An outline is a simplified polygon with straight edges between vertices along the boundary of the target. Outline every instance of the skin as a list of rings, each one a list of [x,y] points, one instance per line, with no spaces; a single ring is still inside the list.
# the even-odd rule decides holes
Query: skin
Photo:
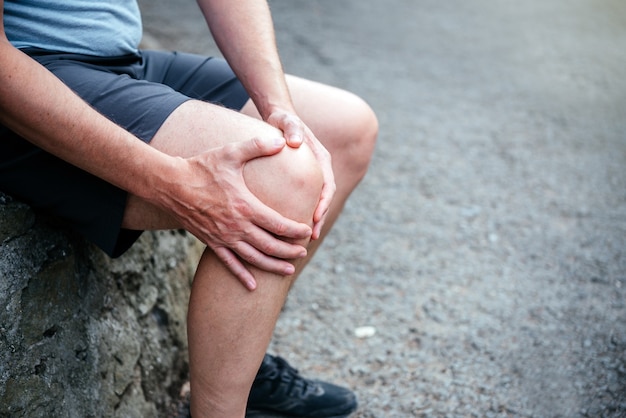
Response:
[[[366,172],[374,146],[378,125],[372,110],[359,98],[342,90],[290,76],[285,76],[277,53],[270,13],[265,1],[198,0],[199,5],[218,45],[252,98],[239,113],[198,101],[187,101],[171,114],[149,145],[102,117],[36,62],[13,47],[0,29],[0,122],[47,151],[129,192],[129,197],[122,226],[132,229],[157,229],[184,228],[208,245],[195,274],[188,312],[188,329],[193,417],[244,417],[248,394],[290,286],[312,256],[343,207],[345,201]]]

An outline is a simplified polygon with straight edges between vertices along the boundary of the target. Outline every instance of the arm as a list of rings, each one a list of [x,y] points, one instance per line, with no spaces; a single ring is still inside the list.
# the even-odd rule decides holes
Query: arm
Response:
[[[276,46],[273,24],[268,6],[265,0],[198,0],[199,5],[215,40],[222,53],[246,88],[262,117],[265,121],[277,109],[281,109],[295,113]]]
[[[320,163],[324,174],[325,181],[319,203],[314,215],[314,226],[312,238],[317,239],[320,235],[324,220],[336,188],[331,163],[330,154],[297,116],[289,91],[277,49],[271,14],[266,0],[197,0],[217,45],[249,93],[263,120],[283,131],[289,146],[298,147],[304,140],[309,145]]]
[[[233,262],[233,250],[224,251],[228,240],[213,226],[217,220],[203,208],[223,204],[223,202],[207,202],[212,193],[198,193],[187,185],[208,177],[215,179],[217,170],[205,162],[219,159],[202,155],[188,159],[173,157],[160,152],[139,140],[95,111],[42,66],[12,46],[5,36],[2,20],[0,21],[0,122],[43,149],[153,204],[176,218],[180,224],[212,248],[220,248],[221,258],[248,288],[255,288],[251,273],[239,263]],[[254,208],[254,223],[241,225],[240,241],[250,241],[242,231],[252,228],[261,228],[277,234],[283,229],[281,236],[296,239],[308,236],[310,231],[308,226],[284,218],[259,202]],[[242,167],[250,159],[275,153],[282,149],[282,144],[266,144],[255,140],[240,144],[231,144],[229,149],[212,149],[204,154],[225,152],[229,155],[236,155]],[[274,254],[266,254],[274,259],[265,270],[283,273],[292,266]],[[273,238],[277,243],[249,242],[253,248],[266,248],[278,245],[285,251],[283,241]],[[240,195],[247,197],[252,195],[242,183]],[[288,252],[298,254],[304,249],[294,245]],[[4,5],[0,0],[0,19]],[[237,254],[245,259],[247,254]]]
[[[141,192],[152,186],[148,177],[140,173],[145,169],[171,171],[175,164],[173,159],[157,152],[108,120],[92,109],[43,67],[11,45],[2,32],[0,39],[0,122],[43,149],[132,193],[139,195],[146,194]],[[114,155],[118,155],[116,159],[109,158]],[[136,184],[131,178],[138,179]],[[114,165],[109,162],[117,160]]]

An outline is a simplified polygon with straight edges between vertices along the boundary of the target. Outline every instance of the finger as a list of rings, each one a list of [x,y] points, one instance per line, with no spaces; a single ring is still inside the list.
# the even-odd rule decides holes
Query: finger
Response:
[[[276,238],[275,236],[260,228],[256,228],[256,230],[247,234],[245,242],[252,246],[263,253],[271,257],[283,259],[294,259],[306,257],[307,251],[305,247],[301,245],[288,242],[282,239]]]
[[[231,148],[226,154],[233,157],[240,162],[244,163],[253,159],[274,155],[283,149],[286,143],[285,139],[281,137],[267,138],[262,138],[256,137],[249,140],[232,143],[224,146],[226,149]]]
[[[286,131],[285,134],[285,138],[288,146],[292,147],[293,148],[297,148],[301,146],[304,140],[302,135],[301,132],[296,132],[290,133]]]
[[[291,239],[305,239],[311,237],[312,230],[309,225],[292,220],[282,215],[259,200],[255,195],[251,194],[250,201],[250,218],[253,223],[259,227],[276,236]]]
[[[290,263],[284,260],[268,256],[255,248],[246,242],[241,241],[235,245],[233,249],[241,259],[250,265],[270,273],[281,275],[291,275],[295,273],[295,267]]]
[[[334,194],[335,187],[332,187],[327,184],[323,188],[319,203],[314,213],[313,219],[314,224],[311,239],[315,240],[320,237],[322,228],[327,214],[330,208]]]
[[[298,118],[292,117],[286,117],[283,121],[281,128],[283,130],[287,145],[293,148],[297,148],[301,146],[304,140],[305,133],[303,124]]]
[[[314,224],[311,240],[316,240],[320,238],[322,229],[324,224],[324,219],[323,217],[320,221]]]
[[[268,117],[267,122],[274,127],[283,131],[283,135],[287,142],[287,145],[294,148],[298,148],[303,143],[305,136],[304,125],[300,119],[295,114],[288,112],[277,112],[272,114]]]
[[[314,213],[313,218],[314,222],[318,222],[324,216],[325,216],[329,209],[335,194],[337,188],[332,171],[328,171],[325,176],[326,180],[322,188],[320,195],[320,200],[316,209]]]
[[[320,197],[320,200],[316,209],[314,213],[313,220],[316,223],[322,220],[323,217],[325,216],[329,209],[330,204],[332,200],[332,198],[324,194]]]
[[[256,289],[257,283],[252,274],[236,256],[232,251],[224,247],[214,248],[213,251],[226,267],[248,290],[252,291]]]
[[[304,141],[303,129],[294,128],[296,129],[291,129],[285,130],[284,135],[288,146],[293,148],[297,148],[301,146]]]
[[[311,238],[313,240],[318,240],[321,235],[322,228],[328,211],[328,206],[322,201],[320,201],[320,205],[318,206],[319,216],[317,212],[318,212],[316,209],[316,215],[315,215]]]

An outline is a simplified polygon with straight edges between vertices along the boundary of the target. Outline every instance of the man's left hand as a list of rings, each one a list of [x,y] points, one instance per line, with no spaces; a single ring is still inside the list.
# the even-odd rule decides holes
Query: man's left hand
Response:
[[[331,155],[299,117],[293,112],[282,110],[274,110],[267,119],[266,122],[282,131],[289,147],[298,148],[302,143],[306,143],[310,147],[321,167],[324,178],[324,184],[321,193],[318,205],[314,213],[312,239],[318,239],[331,203],[336,190],[332,165]]]

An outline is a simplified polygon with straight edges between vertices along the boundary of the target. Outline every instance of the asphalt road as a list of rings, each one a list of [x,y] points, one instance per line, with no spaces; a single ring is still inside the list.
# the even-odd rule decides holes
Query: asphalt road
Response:
[[[626,417],[626,3],[618,0],[486,1],[370,0],[272,0],[272,6],[280,51],[288,72],[343,87],[364,97],[378,113],[381,129],[376,155],[369,173],[315,261],[292,290],[270,350],[285,357],[306,374],[351,386],[358,393],[361,407],[354,417]],[[142,0],[148,46],[212,54],[217,53],[193,0]],[[376,334],[363,338],[355,336],[356,328],[372,326]]]

